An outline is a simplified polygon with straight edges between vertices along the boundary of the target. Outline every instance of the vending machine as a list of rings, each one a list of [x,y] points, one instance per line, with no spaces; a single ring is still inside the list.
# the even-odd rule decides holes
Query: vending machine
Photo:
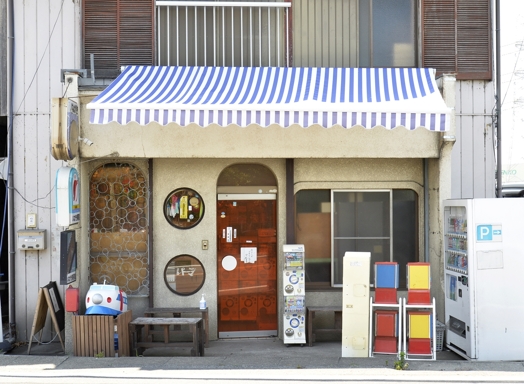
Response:
[[[284,336],[283,338],[284,344],[306,344],[306,317],[305,294],[305,273],[304,262],[305,254],[304,245],[298,244],[287,244],[283,246],[284,258],[283,283],[284,300],[283,301],[284,305],[283,324]]]
[[[524,290],[524,199],[518,198],[506,199],[465,199],[444,201],[444,237],[443,246],[445,301],[446,347],[469,360],[485,361],[490,360],[513,360],[522,359],[524,340],[524,302],[520,296]]]

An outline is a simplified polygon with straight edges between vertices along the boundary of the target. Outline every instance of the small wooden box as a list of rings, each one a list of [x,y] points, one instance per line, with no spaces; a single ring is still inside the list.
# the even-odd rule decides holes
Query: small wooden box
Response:
[[[115,318],[109,315],[95,315],[73,316],[72,319],[73,343],[73,350],[74,356],[91,357],[115,357],[115,347],[114,343],[115,329],[118,336],[118,356],[130,356],[129,323],[132,319],[132,311],[130,310],[121,314]]]

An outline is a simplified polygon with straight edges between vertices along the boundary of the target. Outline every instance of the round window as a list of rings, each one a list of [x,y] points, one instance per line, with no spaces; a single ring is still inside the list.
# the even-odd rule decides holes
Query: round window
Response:
[[[203,285],[205,280],[205,270],[201,262],[196,257],[189,255],[179,255],[172,258],[167,264],[164,271],[164,279],[167,286],[174,293],[184,296],[192,295],[199,291]]]
[[[180,229],[188,229],[197,225],[201,220],[203,218],[205,209],[202,197],[195,191],[189,188],[179,188],[170,193],[165,200],[164,205],[164,214],[167,221],[173,226]]]

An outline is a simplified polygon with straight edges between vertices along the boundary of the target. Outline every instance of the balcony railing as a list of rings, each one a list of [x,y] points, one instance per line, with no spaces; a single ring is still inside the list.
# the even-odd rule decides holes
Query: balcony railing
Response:
[[[289,66],[289,14],[290,2],[182,1],[165,0],[157,0],[156,6],[157,65],[196,66]]]

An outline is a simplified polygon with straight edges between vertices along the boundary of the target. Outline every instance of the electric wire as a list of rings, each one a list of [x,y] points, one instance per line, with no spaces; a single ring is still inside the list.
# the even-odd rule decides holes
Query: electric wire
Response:
[[[18,108],[13,116],[18,115],[19,112],[27,96],[27,95],[33,84],[39,71],[41,65],[48,49],[58,21],[63,12],[64,0],[62,0],[61,3],[60,9],[56,18],[43,53],[36,68],[32,78],[26,90]],[[28,201],[15,187],[6,186],[7,189],[11,188],[12,190],[16,191],[19,196],[26,202],[35,206],[39,208],[48,209],[54,209],[54,207],[43,207],[32,203],[35,201],[40,200],[45,198],[50,195],[54,188],[47,193],[45,197],[35,199],[33,202]],[[6,193],[6,198],[4,206],[4,215],[7,208],[8,201]],[[11,120],[9,129],[12,130],[13,124]],[[4,232],[2,231],[1,241],[3,241],[3,237]],[[67,87],[65,91],[67,93]]]

